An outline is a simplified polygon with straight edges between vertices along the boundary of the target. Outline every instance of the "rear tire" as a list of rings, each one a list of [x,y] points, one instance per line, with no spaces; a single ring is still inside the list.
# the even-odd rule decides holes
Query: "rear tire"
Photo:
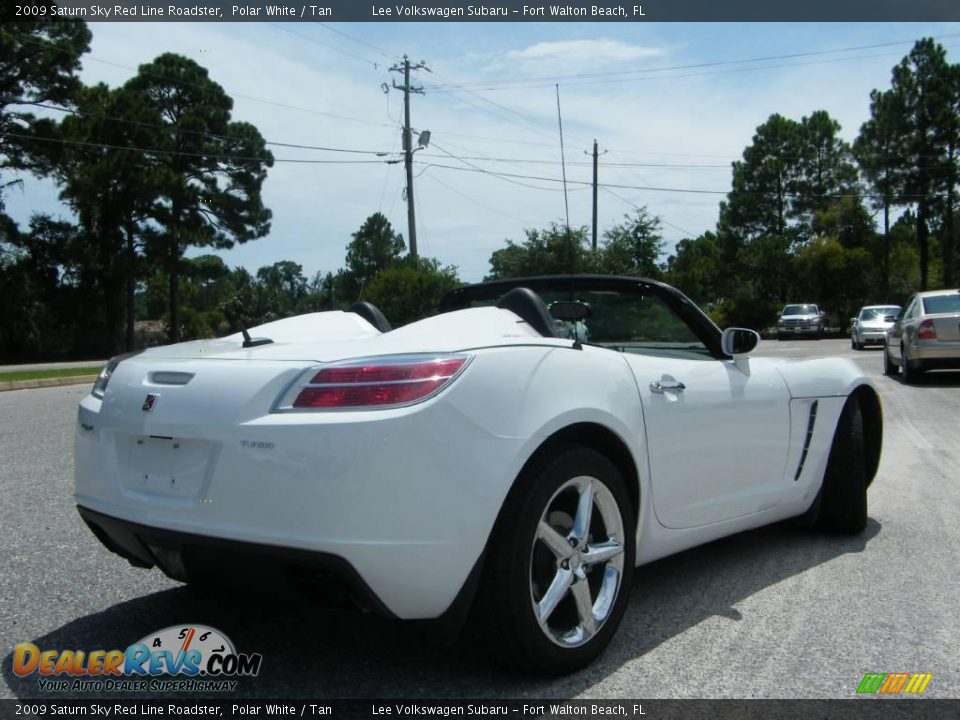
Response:
[[[922,373],[922,369],[911,366],[909,359],[904,346],[901,346],[900,353],[900,376],[902,384],[911,384],[916,382]]]
[[[492,535],[484,562],[484,574],[471,620],[475,634],[499,663],[514,669],[544,675],[567,674],[586,666],[606,648],[623,617],[632,583],[635,552],[635,517],[623,478],[613,463],[597,451],[579,446],[565,446],[523,472],[508,496]]]
[[[841,414],[833,442],[820,494],[817,527],[823,531],[845,534],[857,534],[865,529],[867,518],[867,492],[865,446],[862,414],[858,400],[852,397],[847,401]]]

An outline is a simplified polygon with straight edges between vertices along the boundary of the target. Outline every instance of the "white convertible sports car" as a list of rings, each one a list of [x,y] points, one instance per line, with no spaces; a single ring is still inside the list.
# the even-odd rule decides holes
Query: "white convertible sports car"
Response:
[[[866,526],[867,488],[877,471],[883,420],[877,392],[853,363],[839,358],[792,362],[748,357],[760,337],[748,329],[719,330],[685,295],[662,283],[636,278],[567,276],[517,279],[463,287],[445,297],[440,314],[394,330],[371,304],[284,319],[226,338],[182,343],[111,360],[80,405],[76,433],[76,499],[81,516],[104,545],[139,567],[157,566],[172,578],[200,585],[227,576],[247,582],[291,581],[366,609],[405,619],[439,619],[454,628],[467,621],[504,662],[537,673],[566,673],[587,664],[607,646],[622,617],[636,566],[736,532],[794,517],[825,530],[855,534]]]

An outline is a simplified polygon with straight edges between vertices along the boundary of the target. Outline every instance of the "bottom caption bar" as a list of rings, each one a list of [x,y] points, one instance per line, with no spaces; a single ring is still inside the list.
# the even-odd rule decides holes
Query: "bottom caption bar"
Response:
[[[411,701],[407,700],[241,700],[126,700],[122,701],[65,699],[56,701],[0,700],[0,718],[35,718],[73,716],[108,718],[143,717],[194,717],[249,718],[274,717],[399,718],[448,717],[454,716],[536,718],[599,718],[612,716],[650,720],[749,720],[753,718],[857,720],[891,719],[918,720],[933,718],[960,717],[960,700],[920,699],[871,699],[862,697],[853,700],[504,700]]]

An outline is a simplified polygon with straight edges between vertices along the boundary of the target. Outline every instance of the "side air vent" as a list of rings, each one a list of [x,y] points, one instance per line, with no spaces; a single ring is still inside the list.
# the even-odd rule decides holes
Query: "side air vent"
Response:
[[[807,428],[800,460],[794,478],[795,482],[798,481],[803,469],[810,445],[814,429],[818,405],[818,401],[815,400],[811,405]]]

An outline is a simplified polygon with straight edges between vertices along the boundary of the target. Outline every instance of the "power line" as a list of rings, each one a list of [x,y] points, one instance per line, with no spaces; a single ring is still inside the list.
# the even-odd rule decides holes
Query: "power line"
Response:
[[[704,68],[818,56],[916,43],[916,39],[911,39],[833,49],[810,51],[727,60],[720,60],[697,63],[630,70],[533,77],[501,81],[496,87],[478,87],[483,90],[526,86],[530,83],[547,83],[552,84],[557,82],[590,78],[594,81],[605,78]],[[438,91],[445,90],[452,86],[464,89],[468,87],[489,86],[489,82],[475,81],[471,83],[451,83],[434,85],[429,88]],[[935,40],[944,38],[959,37],[960,33],[947,33],[934,38]],[[853,58],[837,58],[836,61],[866,57],[875,57],[879,55],[872,55]]]
[[[395,54],[391,54],[385,51],[381,48],[367,41],[347,33],[326,23],[317,23],[317,25],[327,30],[338,34],[354,42],[365,46],[373,50],[385,58],[392,61],[399,60],[400,56]]]
[[[559,90],[559,83],[556,86],[557,113],[561,154],[561,166],[563,178],[564,203],[565,207],[566,229],[569,236],[570,231],[569,208],[565,160],[564,155],[564,144],[562,120]]]
[[[563,192],[562,188],[555,188],[543,187],[521,182],[511,178],[524,177],[526,176],[495,172],[478,166],[448,151],[434,142],[433,145],[451,158],[464,164],[466,168],[461,168],[432,163],[428,165],[424,168],[435,167],[466,170],[467,169],[489,175],[506,181],[512,184],[533,189],[555,192]]]
[[[487,155],[470,155],[473,151],[455,143],[445,141],[447,146],[459,150],[460,154],[453,156],[459,161],[472,161],[513,162],[512,158],[492,158]],[[553,166],[557,164],[556,158],[548,160],[530,160],[536,164],[543,164]],[[421,158],[426,157],[438,158],[451,157],[449,151],[445,151],[449,154],[442,156],[434,154],[424,153],[420,155]],[[567,165],[578,165],[582,163],[567,161]],[[525,162],[525,160],[518,159],[518,162]],[[545,188],[543,189],[556,190],[553,188]],[[555,148],[555,144],[551,144],[551,147]],[[583,188],[578,188],[575,190],[580,190]]]
[[[61,112],[87,117],[97,117],[116,122],[144,127],[148,127],[211,138],[233,140],[232,137],[204,131],[181,128],[174,126],[135,120],[107,115],[101,115],[91,112],[84,111],[37,102],[14,101],[10,104],[28,105]],[[391,153],[383,151],[352,149],[323,146],[299,144],[265,140],[265,145],[297,149],[358,154],[370,154],[380,156],[386,156]]]
[[[613,78],[565,82],[565,86],[593,85],[626,82],[636,82],[679,79],[737,73],[829,64],[834,63],[891,56],[892,53],[872,54],[806,62],[767,65],[759,67],[739,68],[667,75],[649,75],[641,77],[625,78]],[[507,87],[493,86],[477,89],[476,92],[492,91],[510,89],[528,89],[548,86],[545,84],[530,84],[532,85]],[[450,90],[436,89],[431,87],[431,91],[436,93],[451,92]],[[945,45],[944,49],[953,49],[958,45]]]
[[[437,163],[431,163],[431,167],[472,172],[478,172],[504,178],[516,178],[556,183],[562,184],[564,182],[562,178],[502,172],[495,172],[475,166],[463,167],[453,166]],[[712,194],[725,195],[729,191],[673,188],[663,188],[645,187],[611,184],[603,184],[607,187],[618,187],[624,189],[643,189],[696,194]],[[581,185],[587,187],[593,184],[588,181],[567,180],[567,183]]]
[[[643,207],[625,198],[606,187],[601,186],[600,189],[635,210],[641,210]],[[656,217],[658,218],[660,222],[680,232],[689,237],[694,237],[697,235],[667,220],[658,214]]]
[[[119,150],[161,155],[195,157],[199,157],[219,160],[264,162],[266,158],[251,156],[220,155],[153,148],[145,148],[133,146],[126,146],[104,143],[38,136],[8,132],[2,132],[0,137],[12,137],[29,141],[44,142]],[[273,163],[322,164],[378,164],[392,161],[376,160],[334,160],[283,158],[274,158]]]
[[[107,115],[21,99],[3,100],[10,104],[27,105],[85,117],[97,117],[116,122],[138,126],[169,130],[184,134],[196,135],[218,139],[234,139],[229,136],[201,131]],[[730,164],[666,163],[607,162],[604,167],[619,168],[675,169],[717,169],[730,170]],[[345,148],[264,140],[265,144],[270,146],[319,151],[355,154],[368,154],[383,157],[396,153],[393,149],[389,151]],[[484,155],[459,155],[456,159],[504,163],[556,165],[556,160],[550,159],[507,157],[492,157]],[[567,161],[566,165],[589,167],[591,162],[575,161]],[[420,153],[421,158],[442,158],[450,156],[427,153]],[[800,156],[777,156],[783,160],[797,160]],[[698,155],[675,153],[649,153],[652,154],[697,156]],[[939,166],[930,165],[927,169],[935,169]],[[890,158],[900,158],[900,155],[891,155]],[[617,151],[617,155],[626,151]],[[642,151],[633,151],[640,155]]]
[[[600,187],[621,189],[703,195],[735,195],[762,196],[777,195],[776,191],[750,191],[697,189],[631,185],[612,183],[604,183]],[[495,173],[482,168],[453,166],[437,163],[431,163],[430,167],[468,172],[479,172],[506,178],[517,178],[557,183],[563,183],[563,178],[519,174],[515,173]],[[879,198],[884,196],[879,194],[863,193],[831,193],[820,196],[826,198],[836,199],[853,198]],[[901,194],[896,197],[902,200],[918,199],[922,197],[932,198],[937,197],[948,197],[944,194],[934,193],[930,194]],[[567,180],[567,183],[581,185],[585,188],[591,186],[593,182],[587,181]],[[807,196],[797,193],[782,193],[783,197],[794,198]]]
[[[605,167],[650,168],[661,169],[665,168],[676,169],[719,169],[730,170],[730,164],[683,164],[661,163],[634,163],[620,162],[618,163],[605,163]],[[502,163],[534,164],[555,165],[557,161],[549,159],[519,158],[479,156],[468,156],[459,156],[458,159]],[[585,167],[592,166],[592,162],[582,161],[566,161],[567,166],[581,166]],[[427,153],[422,153],[419,157],[441,158],[445,156]]]
[[[431,175],[427,178],[444,187],[451,192],[459,196],[463,199],[484,209],[492,213],[500,215],[504,217],[518,221],[522,223],[527,223],[524,219],[483,203],[475,199],[470,197],[444,182],[435,176]]]
[[[372,121],[336,113],[332,113],[261,98],[225,90],[231,97],[240,98],[261,104],[295,110],[300,112],[373,126],[386,127],[394,127],[387,123]],[[200,88],[201,86],[184,82],[179,79],[148,71],[143,74],[169,81],[182,86]],[[142,72],[137,68],[110,61],[103,60],[92,56],[86,56],[86,58],[104,64],[138,72]]]
[[[552,126],[544,123],[538,122],[519,112],[513,109],[484,97],[456,83],[450,83],[453,87],[460,88],[466,93],[489,105],[516,116],[529,125],[533,126],[535,130],[518,124],[517,122],[478,105],[462,95],[457,95],[461,100],[497,118],[512,124],[517,125],[528,132],[536,132],[539,136],[546,130],[552,133]],[[441,78],[445,77],[435,71],[433,74]],[[449,93],[456,93],[456,90],[450,90]]]
[[[508,138],[487,136],[481,136],[448,131],[441,128],[433,131],[444,136],[468,139],[480,140],[486,142],[490,142],[512,144],[518,144],[526,146],[556,147],[553,143],[539,142],[523,140],[513,140]]]
[[[390,178],[390,172],[391,166],[387,165],[384,177],[384,181],[382,186],[380,200],[378,206],[378,211],[382,212],[385,197],[388,183]],[[391,150],[391,154],[395,153],[396,142],[397,138],[394,135],[393,144]],[[389,95],[388,97],[388,104],[389,102]]]
[[[395,127],[387,123],[372,121],[360,118],[303,107],[234,92],[224,89],[231,97],[240,98],[261,104],[288,109],[315,115],[373,126],[386,127]],[[199,89],[206,89],[199,85],[151,71],[143,71],[139,68],[96,57],[87,53],[83,59],[118,68],[154,77],[185,87],[191,87]],[[0,29],[0,35],[4,35],[12,39],[45,46],[65,52],[70,51],[57,43],[36,38],[20,38]]]
[[[197,157],[222,160],[263,162],[265,158],[252,156],[232,156],[116,145],[111,144],[27,135],[19,133],[3,132],[0,137],[13,137],[24,140],[139,152],[146,154]],[[765,196],[777,194],[773,191],[731,191],[630,185],[611,183],[604,183],[597,186],[607,190],[611,188],[688,194]],[[510,173],[497,173],[474,166],[463,167],[434,163],[425,166],[468,172],[478,172],[510,181],[515,178],[557,183],[563,183],[563,179],[558,178]],[[273,163],[316,164],[394,164],[399,161],[383,160],[331,160],[284,158],[274,158]],[[834,193],[822,196],[833,199],[854,198],[878,198],[883,196],[869,193],[855,194]],[[925,195],[915,194],[900,194],[894,197],[898,200],[914,200],[922,197],[935,198],[948,197],[944,194],[933,193]],[[566,180],[570,184],[580,185],[582,189],[586,189],[593,184],[588,181]],[[544,188],[519,182],[513,183],[534,189],[562,191],[562,188]],[[802,197],[796,193],[783,193],[784,197]],[[459,158],[451,154],[452,159]]]
[[[301,38],[307,41],[327,48],[351,58],[359,60],[364,63],[372,65],[374,69],[378,69],[379,65],[377,62],[365,58],[324,42],[316,38],[308,36],[286,27],[279,23],[268,23],[278,29]]]
[[[605,192],[636,210],[641,210],[640,206],[623,197],[606,187],[602,188]],[[663,224],[673,228],[688,236],[692,237],[695,235],[687,230],[667,220],[661,215],[658,216]],[[620,157],[616,153],[610,152],[611,156],[616,158]]]

